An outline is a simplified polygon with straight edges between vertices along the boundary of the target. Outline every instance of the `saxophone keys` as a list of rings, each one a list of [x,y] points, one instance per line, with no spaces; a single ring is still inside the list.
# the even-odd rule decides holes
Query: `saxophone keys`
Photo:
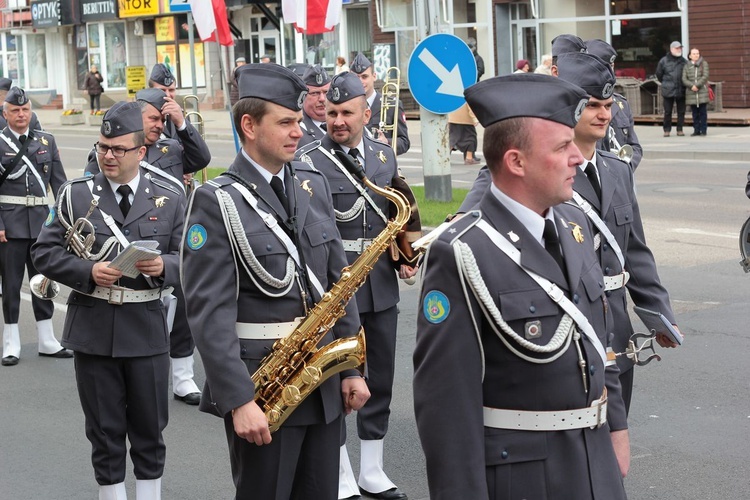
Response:
[[[290,406],[295,406],[299,404],[302,400],[301,394],[299,388],[292,385],[288,385],[283,389],[282,394],[282,399],[285,405]]]
[[[322,372],[319,368],[312,366],[308,366],[302,371],[301,375],[302,381],[307,385],[315,385],[321,380],[322,376]]]

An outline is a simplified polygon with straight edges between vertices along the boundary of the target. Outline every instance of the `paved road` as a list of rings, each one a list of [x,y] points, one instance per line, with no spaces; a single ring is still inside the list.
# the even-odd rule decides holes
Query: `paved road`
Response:
[[[750,336],[746,328],[750,321],[747,304],[748,278],[738,265],[737,232],[750,213],[750,203],[743,193],[748,166],[738,158],[692,160],[648,157],[637,170],[638,193],[649,243],[658,260],[662,279],[671,292],[680,327],[686,335],[686,344],[677,350],[661,351],[664,360],[638,369],[634,401],[630,419],[633,460],[626,487],[632,500],[738,499],[750,498],[747,452],[750,439],[750,404],[748,395]],[[90,447],[84,436],[82,415],[75,388],[73,362],[38,358],[28,302],[22,303],[22,362],[15,368],[0,368],[0,498],[55,500],[96,498],[96,488],[89,461]],[[171,400],[169,425],[166,432],[167,467],[164,479],[164,498],[201,499],[231,498],[232,492],[226,447],[220,420]],[[386,446],[386,462],[392,478],[415,500],[428,498],[424,466],[412,414],[411,363],[417,305],[417,287],[403,287],[402,295],[396,383],[391,426]],[[67,167],[73,170],[95,139],[74,134],[59,135]],[[215,158],[233,158],[233,144],[229,140],[210,139]],[[734,144],[728,136],[745,134],[745,129],[715,130],[716,141]],[[475,169],[457,165],[455,181],[471,178]],[[54,320],[57,332],[62,331],[64,301],[60,299]],[[461,429],[456,429],[442,439],[461,439]],[[417,151],[412,156],[404,166],[418,165]],[[133,498],[134,484],[131,473],[126,482]],[[356,471],[358,461],[355,443],[351,453]],[[718,158],[727,150],[717,149],[712,156]],[[409,168],[412,177],[418,180],[418,170]],[[203,371],[198,363],[198,380],[203,381]],[[679,147],[673,156],[680,156],[686,147]],[[350,434],[354,436],[353,419],[349,419]],[[644,143],[651,140],[646,126]]]

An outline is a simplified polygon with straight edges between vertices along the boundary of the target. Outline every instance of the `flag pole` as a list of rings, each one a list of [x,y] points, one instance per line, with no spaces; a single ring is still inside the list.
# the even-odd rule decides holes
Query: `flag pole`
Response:
[[[189,49],[190,54],[191,68],[192,90],[192,94],[197,96],[196,69],[195,55],[194,24],[192,10],[187,13],[188,25]],[[205,53],[204,56],[205,59]]]

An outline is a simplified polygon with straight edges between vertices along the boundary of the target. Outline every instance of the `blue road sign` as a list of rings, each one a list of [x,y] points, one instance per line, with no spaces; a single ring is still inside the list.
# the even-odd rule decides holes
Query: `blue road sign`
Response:
[[[423,107],[434,114],[447,114],[461,107],[465,102],[463,92],[465,88],[475,83],[477,74],[476,62],[470,49],[460,38],[449,34],[436,34],[427,37],[419,43],[412,53],[409,62],[408,73],[410,90],[414,98]]]
[[[188,0],[170,0],[170,12],[187,12],[191,11],[190,4]]]

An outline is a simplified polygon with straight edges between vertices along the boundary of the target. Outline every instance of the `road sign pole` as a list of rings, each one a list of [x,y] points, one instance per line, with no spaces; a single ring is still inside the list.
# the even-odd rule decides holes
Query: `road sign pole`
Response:
[[[423,159],[423,169],[426,199],[440,201],[452,201],[452,196],[449,133],[449,127],[447,115],[430,112],[424,106],[420,106],[421,136]],[[423,31],[419,34],[421,40],[431,34],[439,33],[438,24],[438,16],[435,14],[441,11],[437,0],[422,0],[417,2],[417,16],[425,22],[419,24]]]

